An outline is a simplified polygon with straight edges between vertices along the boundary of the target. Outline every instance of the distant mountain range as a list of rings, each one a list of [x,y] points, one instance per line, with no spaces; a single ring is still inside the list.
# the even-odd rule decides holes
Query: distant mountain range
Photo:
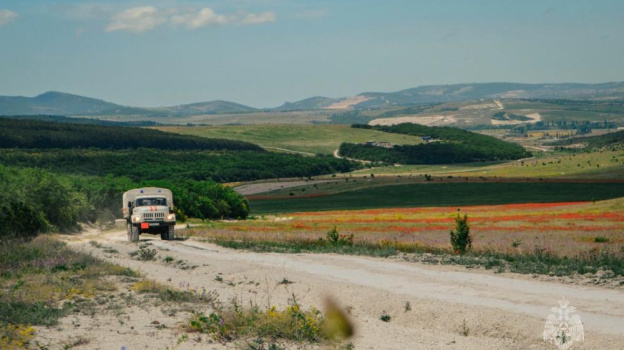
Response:
[[[263,110],[279,112],[305,110],[336,109],[380,109],[401,106],[469,100],[490,99],[522,99],[526,98],[537,99],[624,99],[624,81],[599,84],[532,84],[510,83],[482,83],[424,86],[386,93],[382,92],[365,92],[356,96],[343,98],[313,97],[294,102],[287,102],[281,106]],[[31,98],[27,97],[0,96],[0,115],[59,115],[82,116],[127,115],[143,115],[152,117],[171,116],[186,116],[208,114],[248,113],[262,110],[228,101],[211,101],[167,107],[143,108],[119,105],[98,99],[51,91]]]

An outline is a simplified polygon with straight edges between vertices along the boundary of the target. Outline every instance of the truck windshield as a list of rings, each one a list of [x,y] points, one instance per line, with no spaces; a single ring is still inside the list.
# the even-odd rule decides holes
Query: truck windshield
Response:
[[[136,200],[136,206],[140,207],[141,206],[165,206],[167,205],[166,200],[166,198],[160,198],[156,197],[154,198],[140,198]]]

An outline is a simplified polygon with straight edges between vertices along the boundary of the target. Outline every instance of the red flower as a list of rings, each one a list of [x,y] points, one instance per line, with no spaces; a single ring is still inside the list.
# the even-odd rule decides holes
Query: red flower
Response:
[[[458,254],[461,252],[458,250],[456,250],[455,253]]]

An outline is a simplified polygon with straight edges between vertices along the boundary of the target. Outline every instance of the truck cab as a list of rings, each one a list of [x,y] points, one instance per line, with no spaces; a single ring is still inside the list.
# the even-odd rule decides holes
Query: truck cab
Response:
[[[156,234],[160,234],[162,240],[171,240],[175,238],[174,225],[175,227],[176,219],[173,209],[173,198],[170,190],[161,188],[143,188],[127,191],[123,197],[123,214],[127,221],[127,226],[128,240],[133,242],[139,240],[139,235],[143,233]]]

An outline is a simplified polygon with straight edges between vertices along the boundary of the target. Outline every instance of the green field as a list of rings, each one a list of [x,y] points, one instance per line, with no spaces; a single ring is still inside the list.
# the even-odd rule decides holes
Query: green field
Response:
[[[566,202],[600,200],[624,197],[624,183],[444,183],[440,184],[430,183],[419,184],[399,185],[367,188],[324,196],[280,199],[250,200],[250,215],[263,214],[314,211],[343,210],[406,207],[465,206],[472,205],[485,205],[529,203]]]
[[[374,130],[357,129],[344,125],[248,125],[203,127],[158,127],[159,130],[183,134],[194,135],[210,138],[223,138],[250,142],[271,150],[287,150],[301,152],[331,154],[339,147],[342,142],[359,143],[370,141],[385,141],[395,144],[405,144],[412,145],[422,143],[421,138],[407,135],[392,134]]]
[[[353,173],[360,175],[370,174],[381,175],[411,175],[428,174],[438,176],[464,176],[473,177],[477,176],[498,177],[538,177],[551,178],[555,177],[566,178],[599,179],[624,179],[624,151],[604,151],[597,152],[559,153],[554,152],[541,154],[535,158],[518,161],[472,163],[445,165],[421,165],[391,166],[360,170]]]

